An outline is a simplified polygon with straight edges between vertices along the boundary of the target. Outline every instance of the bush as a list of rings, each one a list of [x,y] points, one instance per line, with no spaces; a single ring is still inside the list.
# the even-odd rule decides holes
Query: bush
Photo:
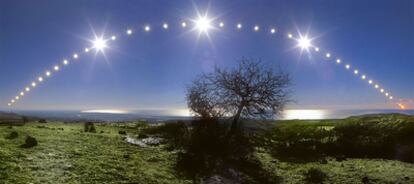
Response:
[[[318,183],[318,184],[322,183],[326,180],[327,176],[326,174],[319,169],[317,168],[311,168],[306,172],[304,174],[304,179],[306,183]]]
[[[414,144],[409,144],[411,145],[407,145],[399,146],[397,149],[397,159],[402,161],[414,163]]]
[[[204,176],[212,173],[215,171],[219,170],[229,164],[239,162],[247,159],[253,151],[253,147],[244,133],[240,130],[231,135],[228,134],[228,125],[221,123],[216,119],[201,119],[193,121],[191,130],[187,139],[182,146],[183,151],[178,155],[177,168],[185,174],[191,177]]]
[[[126,131],[118,131],[118,134],[122,135],[126,135],[127,134]]]
[[[38,145],[38,144],[37,140],[33,137],[29,136],[27,136],[25,141],[25,145],[24,143],[21,147],[26,148],[31,148]]]
[[[93,122],[85,122],[84,125],[84,132],[87,132],[96,133],[96,129]]]
[[[395,117],[391,115],[382,115],[380,116],[358,118],[349,118],[333,124],[329,124],[329,129],[324,129],[326,125],[318,124],[290,122],[278,124],[261,138],[262,145],[268,149],[273,156],[279,159],[285,159],[296,162],[320,160],[327,156],[335,157],[339,161],[349,158],[372,158],[395,159],[407,162],[414,162],[414,147],[411,140],[414,140],[414,120],[402,117]]]
[[[149,136],[147,135],[155,134],[159,134],[168,141],[169,147],[175,149],[180,149],[187,143],[189,132],[187,125],[183,122],[182,121],[178,121],[178,122],[171,123],[167,123],[163,124],[163,125],[150,127],[145,129],[140,133],[138,137],[141,138],[146,138]]]
[[[38,122],[41,123],[47,123],[47,120],[45,119],[39,119]]]
[[[12,131],[12,133],[11,131],[9,135],[4,138],[8,139],[14,139],[18,137],[18,132],[16,131]]]
[[[332,144],[332,140],[334,136],[330,131],[323,129],[317,126],[295,125],[279,125],[265,135],[266,139],[261,142],[265,142],[265,146],[269,149],[271,154],[276,157],[280,159],[298,162],[305,161],[313,161],[322,159],[330,152]]]

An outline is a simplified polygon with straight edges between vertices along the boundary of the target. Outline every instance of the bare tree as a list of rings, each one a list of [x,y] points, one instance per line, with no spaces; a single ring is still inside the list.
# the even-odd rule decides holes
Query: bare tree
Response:
[[[195,80],[187,89],[187,98],[188,106],[195,115],[207,118],[228,116],[233,118],[231,128],[233,132],[238,126],[239,118],[271,118],[280,113],[284,106],[289,100],[289,92],[290,78],[288,74],[281,72],[276,72],[259,61],[244,58],[240,60],[238,67],[229,70],[216,68],[212,73],[204,74]]]

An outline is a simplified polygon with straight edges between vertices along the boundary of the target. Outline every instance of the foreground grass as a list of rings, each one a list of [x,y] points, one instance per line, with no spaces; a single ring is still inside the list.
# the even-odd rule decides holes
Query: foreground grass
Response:
[[[23,126],[10,128],[3,126],[0,127],[0,183],[189,183],[187,181],[177,178],[174,171],[175,155],[169,152],[163,151],[162,147],[148,148],[141,148],[125,143],[117,133],[121,128],[110,126],[97,126],[98,133],[83,133],[83,124],[46,123],[48,124],[29,123]],[[24,142],[25,135],[30,135],[35,137],[40,144],[33,148],[19,148]],[[17,131],[20,134],[18,138],[10,140],[4,138],[13,130]]]
[[[256,153],[266,170],[273,171],[275,175],[282,176],[283,180],[283,183],[289,184],[304,183],[304,173],[311,168],[317,168],[328,175],[327,176],[325,183],[363,183],[363,178],[368,178],[369,183],[379,183],[384,184],[393,183],[408,184],[414,182],[414,165],[398,161],[375,159],[349,159],[342,161],[335,161],[335,159],[328,159],[326,163],[317,162],[299,163],[285,162],[277,160],[265,153]]]
[[[163,146],[144,148],[131,145],[123,141],[118,131],[123,130],[132,136],[140,132],[137,128],[117,124],[102,126],[96,126],[97,133],[83,133],[83,124],[79,123],[66,124],[57,122],[43,124],[39,123],[29,123],[23,126],[18,126],[10,128],[6,126],[0,126],[0,183],[109,183],[192,183],[190,181],[178,176],[174,167],[177,159],[175,153],[167,150]],[[347,159],[342,162],[329,157],[325,163],[320,161],[301,163],[282,161],[273,157],[263,149],[259,148],[255,154],[264,170],[271,174],[282,178],[282,183],[304,183],[304,173],[311,168],[318,168],[327,175],[326,183],[362,183],[363,178],[368,178],[370,183],[414,183],[414,165],[398,161],[377,159]],[[317,126],[330,130],[333,122],[316,122],[292,121],[290,122],[281,122],[287,126]],[[27,134],[36,138],[39,144],[32,148],[20,148]],[[11,131],[17,131],[20,135],[15,139],[4,139]]]

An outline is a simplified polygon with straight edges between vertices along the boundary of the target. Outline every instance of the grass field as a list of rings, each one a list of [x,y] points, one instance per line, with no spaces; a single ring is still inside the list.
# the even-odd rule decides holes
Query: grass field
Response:
[[[97,126],[98,133],[83,133],[83,124],[65,124],[56,122],[47,124],[31,123],[10,129],[5,126],[0,126],[0,183],[189,183],[175,176],[174,167],[175,155],[169,152],[163,150],[162,146],[151,148],[140,148],[136,146],[125,143],[118,134],[118,130],[123,129],[111,126]],[[19,146],[23,144],[25,136],[28,134],[36,138],[39,143],[38,146],[31,148],[20,148]],[[19,134],[18,138],[10,140],[4,138],[11,130],[16,130]]]
[[[50,122],[48,123],[28,123],[23,126],[16,126],[11,128],[7,126],[0,126],[0,183],[138,183],[192,183],[191,181],[179,176],[175,171],[176,156],[175,152],[164,149],[164,145],[153,147],[143,148],[126,143],[118,133],[121,129],[132,135],[138,134],[139,130],[133,126],[110,124],[96,126],[97,133],[83,133],[83,123],[72,123]],[[262,149],[257,149],[256,155],[264,169],[273,174],[281,177],[284,183],[303,183],[304,172],[311,168],[318,168],[327,174],[326,183],[361,183],[363,178],[367,177],[371,183],[414,183],[414,164],[391,160],[371,159],[348,159],[341,162],[329,157],[326,162],[316,162],[296,163],[278,160]],[[38,140],[38,145],[32,148],[20,148],[24,141],[27,134],[34,137]],[[19,135],[16,139],[5,139],[13,131],[17,131]]]

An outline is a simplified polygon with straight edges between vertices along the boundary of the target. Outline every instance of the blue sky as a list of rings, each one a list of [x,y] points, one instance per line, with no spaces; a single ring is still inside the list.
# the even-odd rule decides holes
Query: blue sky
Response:
[[[132,37],[123,37],[109,44],[110,48],[105,50],[106,59],[102,54],[94,54],[82,55],[81,59],[55,74],[33,90],[15,105],[11,109],[41,110],[90,109],[104,108],[129,109],[186,109],[185,88],[199,73],[211,71],[215,66],[224,67],[232,67],[242,57],[261,59],[276,69],[280,68],[290,73],[293,79],[292,96],[296,103],[290,104],[288,108],[323,108],[346,109],[371,108],[396,108],[396,106],[368,84],[336,64],[314,54],[310,57],[307,53],[300,54],[300,49],[290,49],[297,44],[286,38],[286,31],[306,33],[308,29],[309,37],[316,37],[312,43],[331,52],[377,81],[396,97],[414,99],[414,56],[414,2],[409,0],[393,1],[324,1],[320,0],[286,1],[234,1],[155,1],[151,0],[139,1],[119,1],[91,0],[85,1],[41,0],[36,1],[2,0],[0,6],[0,109],[10,110],[6,103],[33,80],[64,58],[69,58],[75,51],[80,52],[91,43],[87,40],[93,38],[93,31],[108,37],[112,34],[123,33],[130,27],[135,28]],[[179,25],[181,21],[196,17],[196,8],[203,13],[208,9],[208,15],[226,23],[223,29],[209,31],[209,37],[183,29]],[[278,29],[277,35],[271,35],[267,32],[270,25]],[[152,25],[152,31],[146,34],[141,28],[146,24]],[[167,21],[170,25],[169,31],[162,30],[160,24]],[[234,25],[239,22],[243,23],[243,30],[237,32]],[[253,32],[252,27],[257,24],[263,28],[258,32]]]

